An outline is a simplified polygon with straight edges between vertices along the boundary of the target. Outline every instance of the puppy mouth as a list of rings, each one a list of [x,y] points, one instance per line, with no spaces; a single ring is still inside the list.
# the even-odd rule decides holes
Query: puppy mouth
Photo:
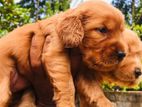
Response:
[[[105,72],[106,70],[106,72],[114,70],[117,66],[117,62],[118,63],[117,61],[116,63],[109,61],[110,62],[106,61],[103,62],[98,60],[98,61],[94,59],[91,59],[87,65],[88,65],[88,67],[97,71],[101,71]],[[94,60],[95,60],[95,61],[94,62]]]
[[[102,55],[102,51],[100,54],[100,51],[96,57],[91,57],[87,58],[83,57],[87,60],[84,61],[87,63],[88,67],[89,67],[95,70],[104,71],[110,71],[115,69],[119,63],[120,62],[115,55],[105,54],[104,52]]]
[[[117,66],[119,62],[117,61],[111,60],[107,61],[109,60],[104,60],[102,61],[96,58],[89,58],[89,61],[87,61],[87,64],[89,68],[99,71],[110,71],[114,70]]]
[[[119,78],[119,77],[112,73],[105,73],[107,74],[103,75],[103,80],[108,82],[111,83],[121,86],[125,86],[132,87],[138,84],[138,81],[135,79],[130,79],[132,80],[129,79],[127,80],[123,78]]]
[[[94,64],[96,65],[100,65],[105,67],[114,66],[119,64],[119,60],[118,60],[113,56],[105,58],[107,57],[104,57],[104,55],[102,55],[100,60],[94,59],[96,60]]]
[[[107,60],[103,60],[100,62],[98,62],[99,64],[108,66],[110,65],[113,66],[111,65],[116,65],[120,62],[117,60],[109,60],[111,61]]]
[[[112,77],[113,77],[122,82],[134,83],[137,79],[136,79],[132,77],[124,76],[125,77],[121,76],[117,76],[120,74],[116,74],[112,73]]]

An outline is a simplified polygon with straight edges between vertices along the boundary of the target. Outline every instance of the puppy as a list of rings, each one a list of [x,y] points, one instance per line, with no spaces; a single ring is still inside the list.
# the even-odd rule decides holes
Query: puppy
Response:
[[[125,47],[127,51],[127,54],[123,61],[119,63],[117,68],[114,70],[107,72],[99,72],[101,71],[92,72],[92,74],[88,73],[87,74],[85,70],[84,73],[81,73],[77,76],[79,76],[77,83],[76,81],[77,85],[76,85],[80,98],[80,107],[111,107],[113,106],[110,102],[105,96],[101,88],[100,84],[102,81],[106,81],[114,83],[118,85],[131,87],[137,84],[140,79],[141,78],[139,78],[142,73],[142,65],[141,60],[142,56],[142,43],[138,37],[133,31],[126,29],[123,33],[124,38],[126,43],[127,43],[127,46]]]
[[[90,73],[86,73],[86,68],[85,70],[83,66],[81,66],[80,68],[82,68],[83,67],[84,71],[83,74],[81,71],[78,76],[76,76],[77,78],[75,82],[76,86],[80,99],[80,107],[112,107],[113,105],[105,96],[102,89],[101,88],[100,83],[104,81],[106,81],[114,83],[118,85],[128,86],[130,87],[136,84],[137,84],[140,79],[141,78],[137,78],[141,75],[142,66],[141,61],[142,48],[142,43],[138,37],[133,31],[127,29],[123,32],[123,36],[125,41],[127,44],[127,46],[125,47],[127,51],[127,55],[124,59],[118,66],[115,70],[107,72],[103,72],[97,71]],[[33,104],[35,104],[34,100],[33,98],[34,94],[30,93],[32,92],[28,90],[23,96],[22,100],[19,104],[18,107],[25,107],[26,104],[29,107],[33,107]],[[33,100],[27,100],[29,99],[33,99]],[[90,71],[89,69],[88,71]]]
[[[74,96],[74,90],[73,79],[71,74],[71,70],[73,75],[79,70],[80,71],[83,69],[77,69],[80,67],[75,64],[76,62],[78,65],[81,60],[88,68],[102,72],[106,72],[115,69],[125,56],[125,43],[122,38],[122,33],[124,29],[124,18],[122,14],[119,10],[108,4],[102,1],[90,1],[82,4],[75,9],[69,10],[54,16],[48,19],[43,20],[36,23],[26,25],[22,27],[18,28],[11,32],[6,36],[0,39],[0,58],[1,62],[0,65],[1,69],[0,74],[0,87],[4,87],[0,91],[0,107],[7,107],[11,96],[12,92],[16,92],[26,87],[27,86],[22,84],[30,83],[34,90],[36,97],[37,101],[37,106],[43,107],[44,106],[55,106],[52,100],[52,96],[54,95],[53,99],[57,107],[75,107]],[[23,79],[20,80],[20,86],[19,83],[19,79],[17,75],[21,75],[26,82],[21,82]]]

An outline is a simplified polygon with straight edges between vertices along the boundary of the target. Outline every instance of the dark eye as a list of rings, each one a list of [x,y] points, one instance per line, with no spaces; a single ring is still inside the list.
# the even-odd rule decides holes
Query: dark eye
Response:
[[[96,28],[97,31],[101,33],[107,33],[108,31],[108,29],[104,27],[102,28]]]

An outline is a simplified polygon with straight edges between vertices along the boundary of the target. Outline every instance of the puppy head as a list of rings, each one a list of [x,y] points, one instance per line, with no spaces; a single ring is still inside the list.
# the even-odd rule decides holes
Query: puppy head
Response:
[[[104,71],[109,71],[115,68],[125,55],[125,43],[122,38],[122,34],[124,27],[124,18],[122,14],[119,10],[112,6],[111,5],[99,0],[100,1],[95,0],[97,1],[90,1],[83,3],[75,9],[71,10],[67,10],[69,11],[63,13],[62,17],[58,19],[59,21],[57,29],[59,36],[61,39],[65,47],[71,48],[75,47],[79,47],[81,50],[83,55],[83,59],[86,64],[91,68],[95,70]]]
[[[141,74],[142,74],[142,64],[141,60],[142,56],[141,58],[142,48],[142,43],[138,37],[135,33],[127,29],[126,29],[123,34],[124,34],[124,37],[128,47],[127,50],[128,48],[128,53],[126,57],[123,60],[118,66],[115,71],[112,71],[108,73],[100,74],[103,76],[104,80],[110,80],[108,81],[113,82],[119,85],[125,85],[132,86],[136,84],[138,83],[136,82],[139,82]]]
[[[82,4],[77,8],[73,10],[70,10],[64,13],[63,17],[61,18],[60,19],[58,28],[59,36],[63,42],[66,48],[67,47],[71,48],[72,47],[78,47],[80,48],[83,55],[83,59],[86,64],[91,68],[95,70],[104,71],[109,71],[115,68],[122,59],[124,58],[125,54],[125,43],[122,38],[122,34],[124,27],[124,18],[122,14],[119,10],[112,6],[111,5],[99,0],[100,1],[89,1]]]

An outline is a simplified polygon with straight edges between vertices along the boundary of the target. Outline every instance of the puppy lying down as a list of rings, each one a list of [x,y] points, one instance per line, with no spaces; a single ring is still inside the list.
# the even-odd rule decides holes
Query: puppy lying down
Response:
[[[11,32],[6,36],[0,39],[0,88],[0,107],[8,107],[12,94],[19,91],[27,86],[22,83],[18,84],[18,79],[20,81],[17,75],[21,75],[26,81],[33,89],[35,93],[36,99],[36,105],[42,107],[54,106],[61,107],[74,107],[75,101],[75,90],[73,80],[74,76],[78,71],[85,70],[87,75],[91,75],[92,72],[87,71],[86,69],[89,68],[97,71],[98,70],[101,72],[106,72],[115,69],[125,56],[126,49],[125,48],[125,43],[123,39],[122,33],[125,27],[124,24],[124,17],[122,13],[117,9],[111,5],[100,0],[90,1],[84,3],[80,5],[74,9],[70,9],[57,15],[51,17],[40,21],[36,23],[28,24],[18,28]],[[93,101],[97,101],[94,97]],[[79,66],[83,66],[81,69]],[[87,67],[84,70],[83,67]],[[88,87],[85,84],[84,87]],[[82,65],[85,63],[85,66]],[[76,85],[80,87],[82,86]],[[91,79],[94,80],[94,78]]]
[[[104,95],[102,90],[100,86],[100,82],[103,81],[107,81],[112,82],[118,84],[116,85],[130,86],[130,87],[137,84],[140,79],[141,72],[142,68],[141,60],[142,48],[142,43],[136,34],[130,30],[126,29],[123,33],[124,38],[127,44],[127,46],[125,47],[127,50],[127,54],[126,56],[121,63],[119,63],[117,68],[115,70],[107,72],[103,72],[96,71],[95,74],[89,75],[90,74],[86,75],[84,72],[81,77],[81,73],[79,76],[80,76],[77,82],[77,90],[80,96],[81,107],[112,107],[112,106],[108,104],[110,103]],[[95,101],[91,99],[96,99]],[[89,78],[94,78],[94,80],[92,79]]]
[[[80,107],[113,107],[113,105],[105,96],[101,88],[100,84],[102,81],[106,81],[115,83],[119,85],[128,86],[132,87],[131,86],[135,85],[139,82],[142,68],[141,60],[142,48],[142,43],[138,37],[133,31],[126,29],[125,30],[123,33],[124,38],[126,43],[127,43],[125,47],[127,50],[127,54],[126,56],[121,63],[118,64],[118,66],[115,70],[107,72],[103,72],[95,71],[95,74],[93,71],[92,73],[90,69],[86,69],[85,68],[84,72],[80,72],[77,76],[77,78],[75,82],[77,90],[77,92],[79,95],[80,103]],[[20,102],[18,106],[19,107],[36,107],[35,102],[34,95],[32,92],[32,90],[29,90],[23,95],[22,100],[18,101]],[[86,70],[89,70],[90,72],[91,73],[86,73],[85,69]],[[81,68],[84,68],[82,65]]]

